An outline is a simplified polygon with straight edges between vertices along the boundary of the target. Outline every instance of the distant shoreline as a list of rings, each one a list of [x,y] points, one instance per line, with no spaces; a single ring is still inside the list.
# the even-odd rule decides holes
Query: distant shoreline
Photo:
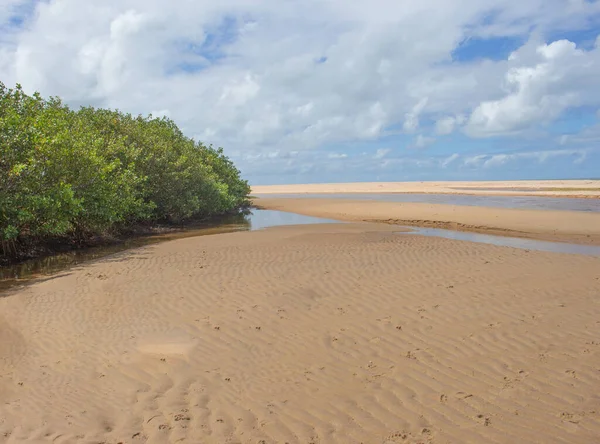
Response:
[[[257,208],[291,212],[311,216],[351,222],[373,222],[407,226],[415,226],[475,232],[489,234],[577,244],[600,245],[600,213],[589,213],[585,212],[483,207],[422,203],[391,202],[371,200],[323,198],[305,198],[264,197],[255,199],[253,203]]]
[[[545,181],[497,181],[463,182],[370,182],[279,185],[252,186],[252,194],[328,194],[345,193],[349,194],[372,193],[431,194],[493,195],[574,198],[600,199],[600,180],[550,180]]]

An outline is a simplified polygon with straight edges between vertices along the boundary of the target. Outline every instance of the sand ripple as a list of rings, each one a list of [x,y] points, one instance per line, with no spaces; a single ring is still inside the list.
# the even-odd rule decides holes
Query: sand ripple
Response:
[[[600,441],[600,262],[599,258],[534,252],[441,239],[394,235],[387,225],[345,225],[291,227],[251,233],[238,233],[179,240],[126,253],[73,271],[66,276],[34,285],[0,300],[0,442],[106,443],[167,442],[216,443],[588,443]]]

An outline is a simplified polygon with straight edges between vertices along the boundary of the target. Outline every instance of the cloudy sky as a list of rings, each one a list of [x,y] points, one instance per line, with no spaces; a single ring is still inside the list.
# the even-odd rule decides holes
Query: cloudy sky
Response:
[[[11,87],[20,82],[27,91],[59,96],[72,106],[89,105],[116,108],[126,112],[169,116],[191,137],[223,147],[253,184],[388,180],[461,180],[543,178],[587,178],[600,176],[600,0],[170,0],[0,0],[0,81]]]

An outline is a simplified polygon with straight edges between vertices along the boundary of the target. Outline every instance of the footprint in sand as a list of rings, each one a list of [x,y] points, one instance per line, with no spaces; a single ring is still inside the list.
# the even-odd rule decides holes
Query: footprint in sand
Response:
[[[568,422],[573,424],[577,424],[583,419],[583,415],[575,414],[567,412],[560,413],[560,417],[563,422]]]
[[[488,416],[483,414],[479,414],[476,416],[476,420],[480,423],[487,427],[488,425],[489,427],[492,423],[491,418]]]
[[[420,432],[414,433],[404,431],[398,432],[393,433],[389,435],[384,439],[383,444],[394,444],[398,443],[411,444],[422,444],[429,443],[433,442],[433,435],[432,431],[428,428],[423,428]]]
[[[185,414],[180,414],[182,413],[174,415],[174,418],[173,418],[175,422],[184,421],[191,421],[191,417]]]
[[[457,392],[455,395],[456,398],[461,399],[467,399],[472,397],[473,395],[469,393],[463,392]]]

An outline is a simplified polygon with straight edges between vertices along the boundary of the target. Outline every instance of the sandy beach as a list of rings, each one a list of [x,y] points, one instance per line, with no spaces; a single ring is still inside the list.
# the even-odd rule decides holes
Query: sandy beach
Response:
[[[496,208],[420,203],[385,202],[374,200],[335,199],[327,198],[267,198],[255,198],[254,202],[259,208],[292,212],[312,216],[355,222],[380,222],[390,224],[427,227],[466,231],[505,236],[594,245],[600,245],[600,213],[589,212],[532,210],[524,209]]]
[[[600,302],[600,258],[546,253],[404,234],[388,224],[348,224],[286,227],[177,240],[122,253],[4,295],[0,302],[0,442],[108,443],[374,443],[592,443],[600,439]]]
[[[600,180],[548,180],[544,181],[492,181],[470,182],[381,182],[312,184],[252,186],[253,194],[321,194],[344,193],[424,193],[447,194],[496,195],[529,196],[573,197],[582,198],[600,198]]]

